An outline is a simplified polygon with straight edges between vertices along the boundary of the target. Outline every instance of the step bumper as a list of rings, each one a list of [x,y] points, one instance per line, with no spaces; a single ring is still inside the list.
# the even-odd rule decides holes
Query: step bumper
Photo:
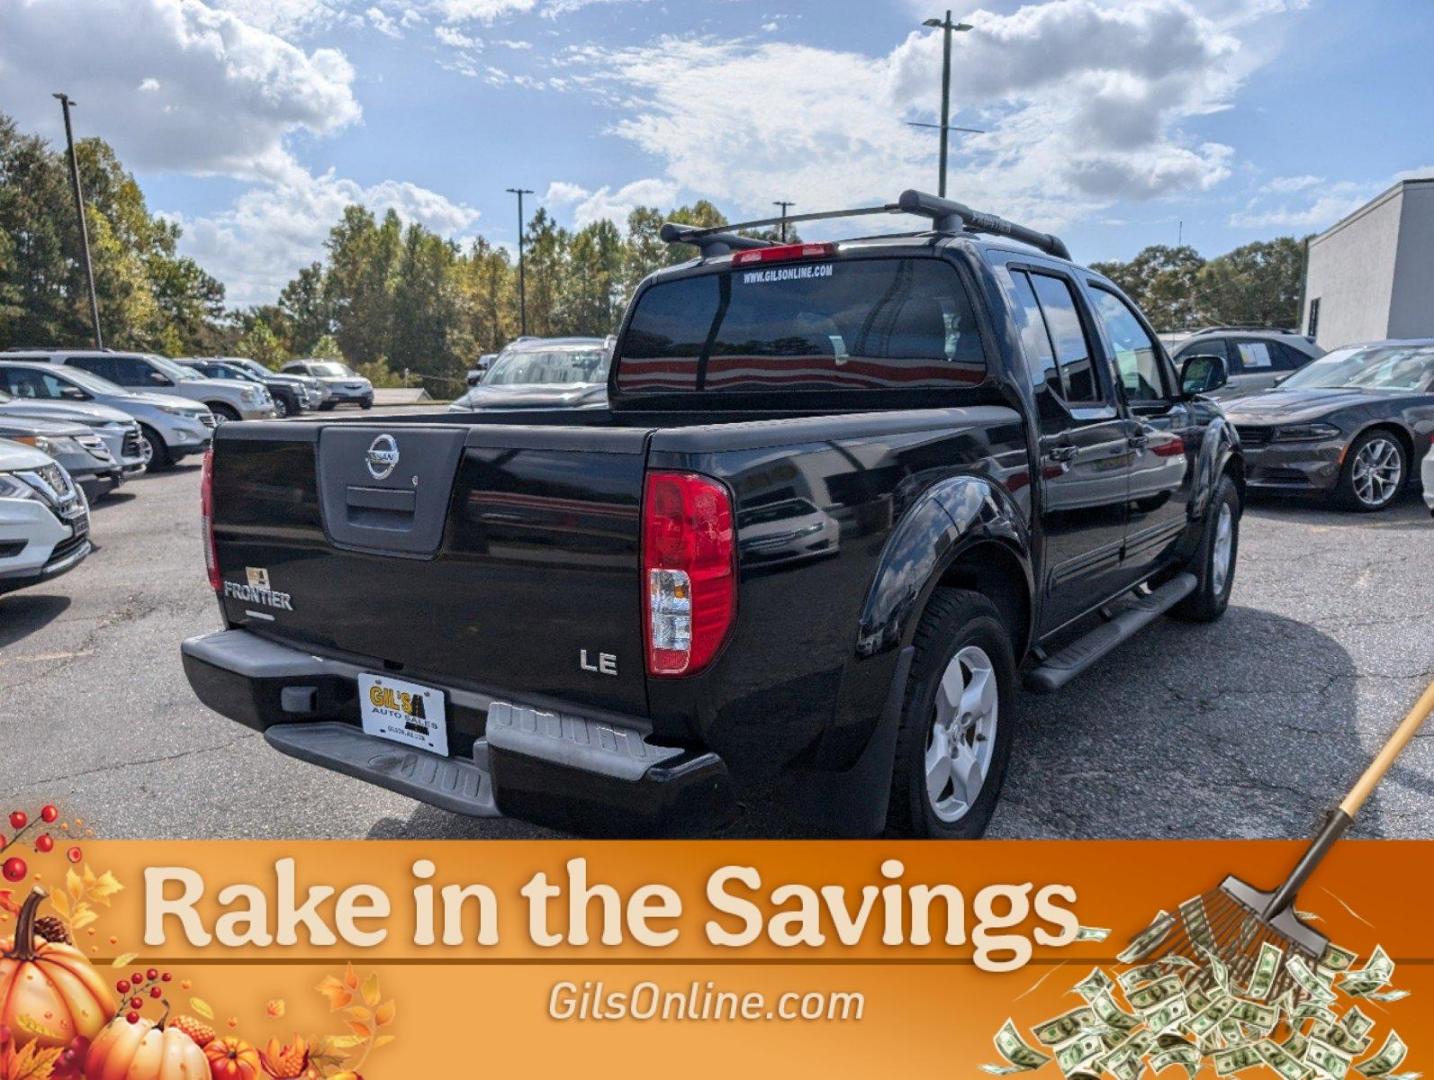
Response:
[[[651,743],[642,721],[584,715],[580,709],[563,706],[540,708],[467,689],[440,686],[454,703],[485,713],[485,730],[468,752],[443,757],[368,735],[360,725],[356,688],[358,675],[370,668],[279,644],[243,630],[229,630],[185,640],[180,649],[187,678],[201,700],[217,712],[264,733],[268,745],[288,755],[461,814],[478,817],[507,816],[588,835],[685,835],[710,832],[735,815],[735,800],[725,762],[711,752]]]

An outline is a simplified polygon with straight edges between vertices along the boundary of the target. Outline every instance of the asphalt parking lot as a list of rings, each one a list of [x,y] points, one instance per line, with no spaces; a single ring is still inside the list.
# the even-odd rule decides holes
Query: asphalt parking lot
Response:
[[[1434,675],[1434,524],[1412,494],[1391,511],[1372,517],[1348,515],[1306,502],[1257,500],[1246,513],[1234,597],[1226,618],[1211,627],[1160,621],[1056,697],[1020,700],[1021,731],[992,835],[1000,837],[1290,837],[1305,835]],[[186,685],[177,651],[181,638],[218,627],[217,608],[204,580],[198,518],[198,464],[136,481],[94,508],[95,553],[78,570],[48,585],[0,598],[0,801],[9,806],[57,800],[109,837],[522,837],[552,835],[520,822],[467,820],[281,756],[257,735],[201,707]],[[1366,836],[1434,838],[1434,735],[1417,738],[1356,826]],[[785,814],[782,786],[749,792],[731,835],[802,835],[805,827]]]

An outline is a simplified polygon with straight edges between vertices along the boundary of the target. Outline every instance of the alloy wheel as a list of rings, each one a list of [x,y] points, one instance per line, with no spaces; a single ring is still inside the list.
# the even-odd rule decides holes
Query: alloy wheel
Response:
[[[1222,501],[1220,505],[1212,554],[1212,574],[1211,581],[1212,589],[1216,597],[1220,597],[1223,593],[1228,580],[1233,556],[1234,544],[1234,516],[1230,504]]]
[[[974,645],[960,649],[948,664],[937,689],[933,722],[928,736],[924,760],[927,798],[934,814],[948,825],[962,819],[978,800],[990,770],[999,718],[999,690],[992,662],[984,650]]]
[[[1398,491],[1403,479],[1403,465],[1401,451],[1390,437],[1376,436],[1364,444],[1357,452],[1351,470],[1351,479],[1355,495],[1364,506],[1379,507],[1390,501]]]

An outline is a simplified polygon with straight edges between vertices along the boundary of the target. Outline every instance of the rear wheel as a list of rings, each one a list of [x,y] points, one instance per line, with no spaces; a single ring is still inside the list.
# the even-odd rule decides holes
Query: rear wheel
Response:
[[[241,418],[240,414],[232,407],[224,403],[212,403],[208,406],[215,417],[220,423],[232,421],[239,421]]]
[[[1198,583],[1195,591],[1170,609],[1171,616],[1185,621],[1210,622],[1221,617],[1227,608],[1232,589],[1238,553],[1241,508],[1239,492],[1229,474],[1222,474],[1213,493],[1200,545],[1187,569],[1196,575]]]
[[[148,472],[161,471],[172,466],[172,458],[162,437],[153,429],[145,425],[141,425],[141,454]]]
[[[318,407],[319,411],[330,411],[334,409],[336,404],[334,401],[330,400],[322,403]]]
[[[1355,440],[1345,457],[1336,494],[1338,502],[1347,509],[1359,512],[1373,512],[1385,509],[1398,497],[1407,476],[1407,456],[1399,438],[1392,431],[1378,429],[1365,433]]]
[[[914,638],[915,649],[898,738],[888,813],[888,831],[896,835],[971,840],[982,835],[990,822],[1005,775],[1013,740],[1014,661],[1008,634],[994,606],[981,594],[965,590],[941,589],[932,598]]]
[[[286,397],[275,395],[273,401],[275,411],[277,418],[284,418],[290,415],[290,407]]]

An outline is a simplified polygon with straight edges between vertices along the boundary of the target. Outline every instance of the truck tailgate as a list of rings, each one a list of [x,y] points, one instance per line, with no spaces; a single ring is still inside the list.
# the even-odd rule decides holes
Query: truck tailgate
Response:
[[[639,429],[342,421],[326,424],[266,423],[223,426],[213,454],[215,533],[226,619],[270,638],[372,662],[376,671],[482,688],[515,700],[551,697],[632,715],[646,714],[640,610],[639,509],[648,432]]]

